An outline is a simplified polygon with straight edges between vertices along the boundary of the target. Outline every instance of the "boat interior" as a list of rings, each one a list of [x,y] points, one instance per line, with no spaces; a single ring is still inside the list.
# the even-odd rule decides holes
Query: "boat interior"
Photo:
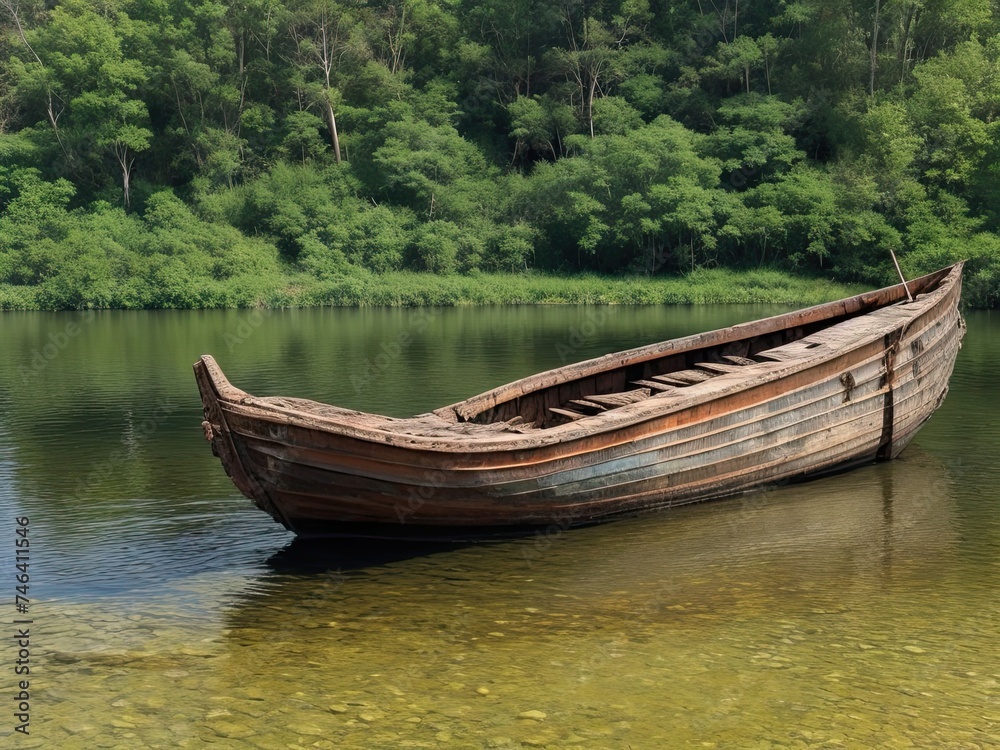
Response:
[[[809,339],[814,334],[881,308],[908,304],[902,287],[892,287],[852,298],[853,306],[840,306],[841,314],[832,311],[818,315],[808,324],[798,325],[780,324],[781,317],[759,322],[744,332],[744,338],[713,337],[706,335],[692,338],[689,346],[652,346],[635,352],[616,367],[600,368],[570,365],[547,375],[559,375],[544,385],[544,373],[536,377],[543,381],[537,388],[501,388],[457,405],[454,409],[459,421],[490,425],[505,424],[508,429],[525,432],[564,424],[613,410],[638,401],[671,394],[726,373],[738,372],[747,366],[765,362],[777,362],[800,358],[822,342]],[[934,291],[950,269],[943,270],[908,283],[914,297]],[[575,369],[582,373],[574,378]]]
[[[808,349],[816,347],[819,343],[801,341],[811,334],[830,326],[836,320],[829,320],[819,324],[785,329],[715,346],[681,351],[670,351],[659,357],[639,361],[544,388],[507,400],[468,417],[464,421],[486,424],[505,423],[519,430],[543,429],[612,410],[625,405],[660,395],[668,395],[726,373],[738,372],[747,366],[765,362],[784,361],[802,356]]]

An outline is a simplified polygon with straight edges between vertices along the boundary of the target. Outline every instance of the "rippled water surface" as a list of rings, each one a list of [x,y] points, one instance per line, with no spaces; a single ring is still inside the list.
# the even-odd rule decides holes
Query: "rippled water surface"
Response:
[[[236,492],[202,438],[200,406],[190,366],[200,353],[212,352],[235,384],[253,393],[304,397],[400,416],[426,411],[520,376],[577,359],[778,312],[764,307],[652,308],[529,307],[476,309],[0,314],[0,547],[4,547],[0,623],[13,635],[15,516],[30,518],[31,735],[14,734],[14,647],[0,648],[0,738],[4,747],[85,748],[689,748],[1000,748],[1000,437],[1000,320],[984,312],[968,315],[969,330],[946,403],[899,460],[834,477],[597,527],[488,545],[419,547],[392,543],[298,543]]]

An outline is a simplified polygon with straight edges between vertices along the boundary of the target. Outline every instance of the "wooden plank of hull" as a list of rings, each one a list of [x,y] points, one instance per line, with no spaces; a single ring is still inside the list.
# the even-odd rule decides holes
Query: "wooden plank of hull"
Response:
[[[804,422],[803,413],[794,411],[800,404],[796,404],[793,408],[789,409],[782,415],[778,415],[777,419],[789,418],[793,419],[792,425],[798,432],[802,432],[806,426],[813,427],[815,422],[820,426],[815,431],[821,432],[829,431],[830,415],[831,411],[821,410],[811,422]],[[777,440],[777,436],[785,433],[772,430],[772,422],[762,422],[758,420],[744,420],[756,430],[765,434],[770,431],[776,436],[766,449],[773,451],[775,446],[781,447]],[[881,403],[876,397],[874,405],[868,410],[869,416],[869,427],[877,437],[877,432],[881,425]],[[749,436],[735,433],[735,444],[732,439],[730,443],[714,450],[722,455],[734,450],[734,444],[738,447],[740,440],[751,445]],[[639,456],[648,459],[644,462],[655,466],[662,463],[662,469],[676,473],[681,467],[676,465],[672,466],[668,463],[664,463],[662,457],[654,455],[651,461],[649,456]],[[686,451],[679,451],[675,445],[671,450],[691,457],[692,462],[696,465],[710,465],[702,455],[692,454],[690,450]],[[835,391],[832,399],[828,398],[830,407],[835,409],[841,400],[841,394]],[[430,477],[436,481],[439,493],[442,493],[442,486],[448,483],[443,475]],[[734,435],[732,428],[724,426],[716,430],[716,435]],[[861,401],[856,398],[851,408],[856,410],[873,399]],[[584,486],[577,486],[568,488],[562,487],[561,493],[582,491]],[[719,467],[712,466],[712,468],[702,470],[707,472],[709,476],[720,473]],[[604,476],[596,480],[602,484],[607,483],[609,477]],[[747,466],[751,466],[758,458],[755,453]],[[551,478],[545,485],[553,485]],[[493,489],[503,488],[501,484]],[[789,455],[796,451],[788,450]],[[577,476],[581,473],[577,471]],[[428,512],[433,509],[428,508]]]
[[[371,528],[366,534],[412,535],[423,536],[454,535],[459,528],[472,535],[482,535],[485,530],[525,530],[534,527],[555,525],[566,528],[667,507],[735,494],[757,487],[874,460],[878,441],[872,440],[863,446],[853,439],[839,450],[829,449],[821,462],[810,456],[806,467],[802,459],[781,459],[748,473],[742,472],[730,478],[714,478],[667,491],[661,488],[618,498],[613,502],[603,500],[588,502],[572,500],[548,507],[544,512],[511,514],[506,507],[490,514],[491,506],[466,507],[464,513],[453,510],[442,519],[428,519],[416,523],[416,514],[427,500],[421,495],[405,501],[362,493],[353,496],[357,506],[364,510],[356,514],[337,514],[323,498],[312,498],[299,494],[282,492],[280,499],[297,523],[296,528],[304,534],[325,524],[344,525],[339,533],[352,534],[359,532],[349,524],[371,524],[384,527],[380,533]],[[407,525],[392,532],[387,531],[393,524]]]
[[[780,420],[795,420],[801,423],[807,413],[802,410],[803,405],[800,401],[785,407],[784,411],[769,419],[762,419],[761,414],[775,410],[774,406],[755,405],[750,418],[743,418],[742,423],[749,426],[750,431],[741,431],[731,416],[724,422],[718,419],[715,423],[715,435],[723,435],[728,437],[730,443],[751,439],[751,432],[758,435],[767,433],[775,428]],[[841,385],[828,382],[824,384],[828,392],[834,393],[830,404],[838,404],[842,401]],[[501,486],[504,480],[501,476],[491,475],[486,483]],[[383,475],[389,482],[400,473],[388,467]],[[870,374],[867,382],[872,383],[876,382],[878,372],[869,365]],[[279,450],[283,453],[282,460],[295,460],[288,451],[279,446]],[[449,482],[443,474],[435,477],[435,484],[441,485]],[[660,455],[646,456],[646,463],[663,460]],[[830,420],[826,412],[821,412],[818,417],[819,421]],[[315,453],[316,461],[322,461],[325,457],[324,453]],[[634,453],[642,455],[643,450],[633,443]],[[874,411],[881,411],[881,402],[874,405]],[[865,385],[861,383],[855,386],[855,391],[861,390]],[[590,472],[594,469],[588,465],[583,471]],[[702,426],[698,431],[702,432],[709,428]],[[678,450],[675,444],[670,450]],[[698,424],[691,429],[699,429]],[[352,467],[342,467],[347,471]],[[449,468],[442,464],[441,469]],[[484,482],[472,482],[479,485]],[[713,423],[708,423],[710,429]]]
[[[950,273],[950,282],[915,304],[881,309],[762,352],[765,362],[752,364],[735,354],[709,373],[692,370],[705,380],[633,401],[631,396],[604,398],[607,411],[544,430],[514,433],[512,425],[450,424],[438,412],[411,420],[395,420],[292,399],[255,399],[229,385],[210,357],[195,365],[213,445],[241,490],[288,527],[305,534],[348,524],[405,524],[413,528],[517,528],[540,524],[571,525],[729,494],[841,466],[896,455],[941,402],[961,341],[962,323],[957,311],[961,266],[919,279],[914,289],[929,289]],[[683,370],[684,360],[663,353],[695,341],[720,341],[726,331],[693,337],[602,358],[612,371],[587,375],[583,383],[622,393],[638,373],[658,377],[648,366],[653,352]],[[859,312],[889,300],[896,292],[885,290],[778,318],[804,326],[834,310]],[[456,405],[455,414],[471,404],[557,376],[543,373]],[[546,392],[563,405],[580,390],[561,386]],[[725,330],[768,330],[776,318]],[[597,360],[552,372],[587,372]],[[648,363],[638,370],[623,367],[631,361]]]
[[[830,434],[843,427],[829,424],[829,410],[823,410],[810,422],[792,422],[783,430],[775,430],[767,443],[756,445],[748,441],[734,442],[709,450],[700,445],[678,452],[684,455],[671,461],[658,457],[641,472],[641,490],[662,475],[675,475],[670,484],[676,489],[684,485],[675,477],[693,473],[691,482],[705,478],[718,484],[719,477],[728,474],[738,477],[746,468],[767,463],[762,457],[770,457],[771,462],[787,463],[791,457],[803,453],[817,456],[817,465],[822,466],[823,458],[811,447],[793,447],[789,442],[792,438],[800,440],[819,435],[822,441]],[[534,493],[521,492],[519,503],[533,520],[550,511],[550,498],[562,495],[574,495],[581,499],[592,488],[598,500],[603,500],[605,495],[620,491],[621,482],[614,483],[610,474],[574,484],[553,482],[536,487]],[[393,496],[393,502],[401,502],[433,493],[433,503],[422,503],[421,513],[414,514],[418,522],[425,514],[428,521],[442,520],[429,517],[436,513],[447,516],[456,514],[455,505],[449,501],[443,509],[440,505],[447,499],[460,503],[468,497],[480,502],[482,495],[465,490],[456,495],[446,487],[409,487],[390,493],[385,482],[365,488]],[[881,426],[880,403],[867,410],[867,426],[873,445],[877,439]],[[313,479],[315,486],[344,485],[343,476],[340,481]],[[863,410],[867,402],[858,401],[846,408],[855,411]],[[832,400],[828,398],[835,411],[841,399],[838,392]],[[731,456],[735,448],[744,448],[744,456]],[[849,434],[855,437],[860,430],[850,429]],[[845,457],[838,456],[830,462],[837,463]],[[510,510],[504,509],[503,514],[509,518]],[[772,426],[766,423],[764,435]],[[745,450],[752,445],[756,448],[752,451]],[[532,509],[531,504],[544,504]],[[716,434],[726,434],[724,429]]]
[[[332,505],[328,494],[310,498],[311,502],[303,502],[303,494],[281,490],[276,500],[284,505],[285,513],[291,518],[349,522],[409,523],[411,527],[424,525],[517,526],[558,523],[562,526],[585,524],[600,519],[739,492],[761,484],[772,483],[849,463],[874,459],[879,437],[879,420],[872,420],[869,438],[862,442],[853,432],[837,445],[828,446],[822,454],[814,453],[799,457],[780,456],[766,464],[751,463],[752,470],[741,469],[727,475],[715,472],[701,478],[691,477],[682,485],[656,486],[651,490],[638,485],[631,494],[607,499],[600,496],[588,502],[571,495],[558,502],[545,502],[541,509],[537,504],[512,512],[507,502],[498,508],[494,498],[463,495],[454,503],[443,504],[443,492],[413,488],[406,496],[392,495],[355,490],[349,497],[354,503],[346,503],[343,495]]]
[[[654,450],[677,451],[682,443],[713,438],[730,444],[768,434],[785,423],[801,421],[807,416],[811,407],[810,399],[832,399],[831,403],[840,405],[844,389],[837,379],[828,379],[822,383],[810,386],[807,392],[781,396],[766,402],[754,403],[734,411],[720,412],[697,423],[685,426],[669,425],[661,432],[652,432],[617,450],[592,451],[586,455],[587,464],[565,460],[554,467],[550,465],[543,474],[533,473],[529,477],[551,478],[555,472],[582,466],[582,471],[591,471],[593,462],[609,463],[624,458],[634,462],[636,456],[647,456],[646,462],[658,460],[649,453]],[[432,468],[445,473],[435,479],[438,485],[474,486],[484,484],[503,486],[519,481],[527,481],[525,471],[498,471],[487,474],[455,471],[444,462]],[[351,467],[336,462],[338,457],[323,451],[296,452],[283,445],[274,447],[285,460],[301,460],[334,469],[346,470]],[[865,367],[866,376],[859,370],[859,383],[854,389],[860,393],[867,387],[877,388],[879,376],[878,362],[869,362]],[[388,466],[379,472],[371,471],[370,476],[390,480],[403,476],[396,466]],[[796,401],[788,401],[794,395]],[[783,404],[778,398],[786,399]]]
[[[737,480],[754,468],[770,466],[783,473],[791,461],[816,462],[797,468],[806,471],[853,457],[839,455],[841,445],[853,451],[859,445],[877,445],[881,432],[881,413],[869,408],[867,412],[833,425],[791,425],[766,442],[739,444],[662,460],[640,468],[573,481],[556,482],[525,489],[515,495],[498,493],[495,487],[483,488],[479,491],[459,488],[421,487],[372,487],[398,502],[428,495],[431,501],[423,503],[414,520],[435,521],[434,515],[448,517],[469,500],[479,502],[490,497],[500,505],[499,512],[509,518],[517,514],[536,518],[565,508],[565,498],[571,498],[573,505],[592,502],[612,504],[613,498],[669,487],[672,494],[682,494],[686,487],[708,483],[724,489],[726,476]],[[854,411],[863,411],[864,404],[857,404]],[[295,474],[301,479],[303,472],[300,468]],[[837,436],[844,436],[844,440],[837,442]],[[359,485],[359,477],[351,484]],[[832,460],[823,451],[835,456]]]

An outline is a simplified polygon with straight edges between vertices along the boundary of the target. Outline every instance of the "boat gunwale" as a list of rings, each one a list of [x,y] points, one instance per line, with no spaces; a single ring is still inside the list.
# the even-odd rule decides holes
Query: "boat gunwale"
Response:
[[[659,342],[566,365],[519,379],[456,403],[415,417],[395,418],[311,401],[336,415],[315,413],[267,402],[231,385],[213,357],[204,354],[195,367],[203,366],[223,410],[278,425],[288,425],[325,432],[378,445],[440,453],[479,453],[499,450],[516,452],[575,442],[681,412],[693,406],[761,386],[839,358],[882,339],[890,328],[901,327],[905,330],[940,303],[961,278],[961,262],[908,282],[910,289],[933,286],[932,291],[919,293],[916,300],[904,304],[913,313],[889,326],[882,326],[832,351],[829,345],[817,346],[812,355],[778,362],[760,362],[739,372],[723,374],[674,393],[658,395],[568,423],[529,431],[503,431],[494,425],[460,421],[462,407],[477,404],[469,413],[477,413],[510,399],[600,373],[670,355],[715,346],[801,325],[805,319],[824,320],[815,314],[826,313],[826,319],[847,316],[842,322],[896,306],[906,299],[903,283],[818,305],[706,332]],[[453,435],[426,435],[406,429],[455,430]],[[821,337],[826,328],[810,335]],[[601,447],[610,448],[619,443],[611,442]]]
[[[624,437],[613,442],[607,442],[598,449],[585,445],[580,449],[566,450],[567,443],[556,444],[564,450],[540,456],[541,451],[532,451],[530,455],[525,455],[525,451],[510,450],[494,451],[491,457],[495,459],[487,467],[474,462],[467,465],[449,465],[446,470],[454,475],[465,474],[480,477],[532,467],[531,476],[512,479],[481,479],[469,486],[508,484],[537,479],[563,471],[557,464],[567,459],[585,455],[592,455],[599,450],[606,460],[613,460],[617,457],[609,455],[625,446],[630,446],[629,455],[657,452],[679,442],[660,443],[635,451],[635,438]],[[398,468],[404,465],[415,470],[428,468],[427,457],[422,454],[419,448],[402,448],[393,445],[394,450],[403,452],[390,458],[385,456],[377,457],[365,452],[327,449],[319,451],[351,456],[352,471],[360,476],[386,479],[382,473],[362,469],[358,463],[358,459],[380,465],[388,464]],[[839,362],[846,356],[855,355],[847,366],[852,373],[884,361],[885,353],[881,341],[876,349],[870,344],[864,349],[871,350],[858,359],[858,347],[851,348],[835,356],[813,363],[811,368],[823,367],[835,372],[840,368]],[[290,440],[288,435],[266,436],[241,432],[244,439],[298,449],[314,450],[314,446],[308,443]],[[832,372],[808,382],[755,402],[758,407],[800,393],[814,389],[821,379],[833,383]],[[668,435],[714,419],[719,414],[713,414],[701,419],[696,419],[681,425],[666,425],[654,431],[656,435]],[[755,418],[716,429],[698,436],[703,438],[750,425],[759,420]],[[648,420],[630,422],[626,428],[637,427],[659,418],[661,414],[655,414]],[[947,337],[943,335],[925,351],[937,351]],[[856,388],[874,381],[878,374],[874,373],[857,383]],[[801,407],[800,404],[780,411],[769,410],[769,414],[790,413]],[[719,399],[735,396],[744,391],[735,390],[719,395]],[[705,398],[693,406],[702,406],[713,403],[714,399]],[[445,476],[435,475],[435,484],[445,481]],[[883,385],[873,396],[884,395],[886,390]],[[280,454],[257,448],[279,459]],[[497,463],[502,455],[506,457],[506,463]],[[826,395],[812,401],[820,401],[830,397]],[[317,468],[329,468],[318,464]],[[933,320],[942,320],[940,315]],[[767,387],[765,383],[756,387]],[[917,329],[922,331],[926,326]],[[911,322],[919,319],[920,315]]]

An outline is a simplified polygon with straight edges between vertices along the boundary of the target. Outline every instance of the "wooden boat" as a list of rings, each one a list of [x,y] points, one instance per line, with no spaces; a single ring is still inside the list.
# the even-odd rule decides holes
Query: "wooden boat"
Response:
[[[204,407],[206,437],[238,489],[284,526],[302,536],[461,538],[523,533],[532,529],[559,530],[680,504],[710,499],[897,456],[943,401],[966,327],[959,311],[962,263],[906,283],[773,317],[607,355],[527,377],[429,413],[406,419],[391,418],[295,398],[255,397],[231,385],[211,356],[202,356],[194,367]]]

